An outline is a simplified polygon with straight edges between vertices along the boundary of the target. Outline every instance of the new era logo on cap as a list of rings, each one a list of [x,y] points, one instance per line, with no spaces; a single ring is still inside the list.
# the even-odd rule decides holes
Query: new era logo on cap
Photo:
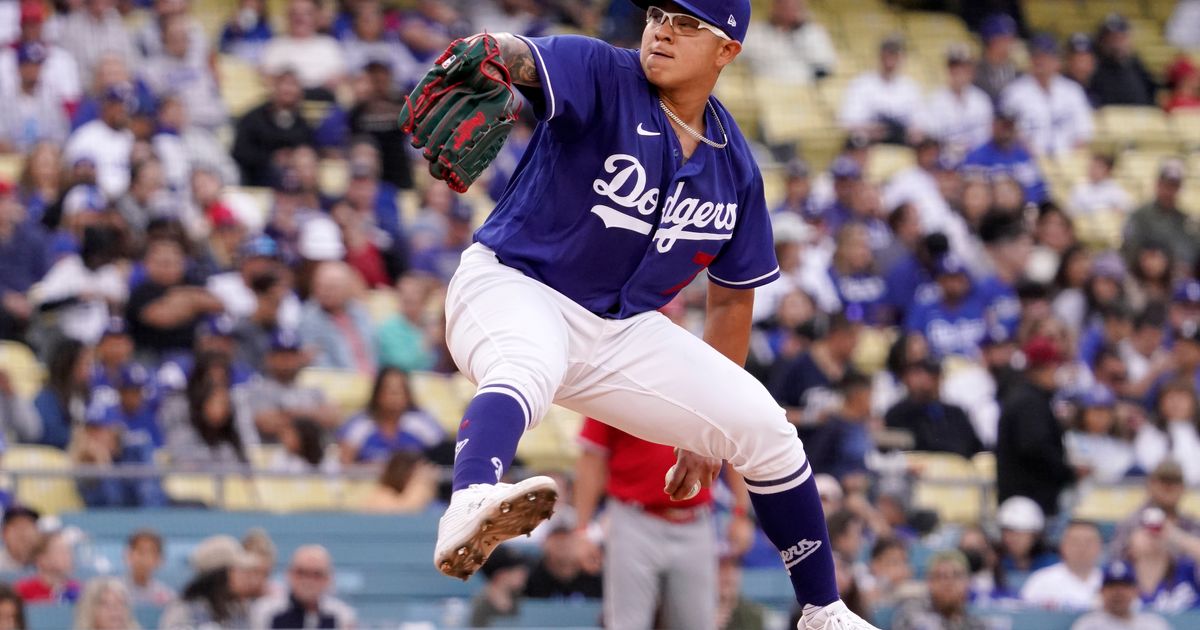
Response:
[[[730,15],[727,20],[727,24],[732,27],[736,27],[737,25],[737,21],[733,15]]]

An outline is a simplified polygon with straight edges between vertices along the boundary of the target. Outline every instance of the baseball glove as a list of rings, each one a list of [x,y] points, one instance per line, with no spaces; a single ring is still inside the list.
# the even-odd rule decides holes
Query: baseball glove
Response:
[[[499,45],[493,36],[485,34],[469,40],[459,39],[452,43],[406,99],[400,115],[400,127],[412,136],[412,146],[423,149],[423,155],[430,163],[430,173],[436,178],[446,181],[450,188],[460,193],[464,193],[496,156],[514,125],[520,106],[507,69],[500,59]]]

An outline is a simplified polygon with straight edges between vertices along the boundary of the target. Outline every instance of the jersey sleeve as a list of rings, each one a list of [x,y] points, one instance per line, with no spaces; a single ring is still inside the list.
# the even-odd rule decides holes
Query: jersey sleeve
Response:
[[[761,175],[756,169],[746,194],[739,198],[743,205],[739,210],[733,236],[708,268],[708,277],[714,283],[723,287],[735,289],[750,289],[772,282],[781,275],[775,254],[771,222],[765,200]]]
[[[593,418],[588,417],[585,420],[578,439],[583,448],[604,453],[608,453],[610,449],[610,441],[611,431],[607,425]]]
[[[619,62],[619,50],[600,40],[581,36],[566,35],[534,38],[521,37],[530,47],[537,68],[541,86],[540,92],[524,88],[523,93],[530,99],[536,117],[556,130],[573,131],[586,127],[600,112],[603,94],[611,97],[617,86],[616,71]]]

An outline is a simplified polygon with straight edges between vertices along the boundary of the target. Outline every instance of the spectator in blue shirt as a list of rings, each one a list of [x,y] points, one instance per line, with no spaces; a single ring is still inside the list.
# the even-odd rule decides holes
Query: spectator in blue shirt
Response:
[[[823,420],[836,410],[837,398],[833,388],[844,376],[857,343],[861,324],[860,319],[843,314],[835,314],[816,326],[816,339],[808,351],[785,363],[776,366],[771,378],[769,388],[774,397],[786,408],[790,423],[801,425],[817,423]]]
[[[39,225],[26,220],[26,212],[15,195],[13,186],[8,181],[0,181],[0,262],[0,321],[0,339],[18,339],[33,313],[32,305],[25,295],[29,288],[44,276],[49,267],[46,255],[43,233]]]
[[[38,443],[65,449],[70,439],[71,429],[76,423],[82,422],[89,397],[89,385],[92,363],[92,350],[75,339],[65,338],[58,343],[51,352],[48,364],[48,378],[42,390],[34,399],[34,404],[41,420],[41,432]]]
[[[936,264],[936,277],[941,296],[935,301],[918,305],[912,309],[905,323],[906,331],[921,333],[927,339],[934,354],[939,356],[956,355],[975,357],[988,330],[983,301],[975,288],[964,263],[955,254],[946,254]]]
[[[868,325],[884,323],[887,317],[885,305],[886,286],[883,279],[875,271],[867,226],[859,223],[849,223],[841,227],[837,234],[837,244],[828,273],[838,300],[843,309],[853,308],[863,312]]]
[[[164,435],[157,421],[160,399],[149,371],[139,364],[129,363],[121,367],[115,386],[118,396],[116,411],[124,426],[124,441],[131,447],[141,447],[147,445],[152,449],[162,447],[165,443]]]
[[[969,153],[961,164],[963,168],[981,167],[994,176],[1010,177],[1020,185],[1024,192],[1025,202],[1040,203],[1048,199],[1048,187],[1032,154],[1019,142],[1016,130],[1016,112],[1000,106],[995,113],[992,139]]]
[[[400,451],[428,451],[445,441],[445,433],[433,418],[416,406],[407,374],[398,368],[384,367],[378,371],[366,409],[348,420],[337,433],[343,463],[386,461],[393,453]]]
[[[118,407],[93,405],[89,408],[83,427],[75,431],[71,446],[72,459],[76,464],[106,468],[117,467],[125,465],[146,466],[153,464],[153,445],[146,441],[126,439],[128,435],[122,425],[122,416]],[[168,503],[158,479],[152,478],[125,478],[106,476],[102,477],[81,477],[76,482],[81,496],[88,507],[161,507]]]
[[[252,64],[257,64],[265,45],[273,36],[265,0],[240,0],[237,13],[224,25],[220,34],[219,48],[222,53],[232,55]]]

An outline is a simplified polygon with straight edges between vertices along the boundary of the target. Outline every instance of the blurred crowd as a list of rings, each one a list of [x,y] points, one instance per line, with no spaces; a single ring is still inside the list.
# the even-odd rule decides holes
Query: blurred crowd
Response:
[[[877,67],[848,82],[837,118],[846,142],[827,168],[804,162],[791,147],[760,146],[765,171],[782,156],[782,192],[770,203],[782,279],[757,292],[749,369],[767,385],[796,425],[822,483],[845,598],[859,611],[896,606],[895,627],[978,628],[967,603],[1097,610],[1079,628],[1152,627],[1134,611],[1173,613],[1200,606],[1200,526],[1180,510],[1185,487],[1200,484],[1200,209],[1180,205],[1191,159],[1170,156],[1156,166],[1144,202],[1113,175],[1118,153],[1092,152],[1085,182],[1055,191],[1041,165],[1090,147],[1096,108],[1115,104],[1200,109],[1200,71],[1186,55],[1153,74],[1133,47],[1132,23],[1117,12],[1068,39],[1029,31],[1014,3],[994,2],[997,13],[963,15],[982,43],[945,50],[945,83],[928,92],[904,73],[908,43],[893,35],[879,41]],[[632,3],[561,0],[280,1],[240,0],[213,35],[189,0],[22,0],[0,4],[0,150],[21,165],[17,177],[0,181],[0,338],[27,348],[46,368],[34,391],[21,390],[31,375],[0,370],[0,423],[4,442],[59,448],[90,473],[75,482],[89,508],[176,505],[156,476],[104,476],[104,469],[169,464],[173,470],[243,467],[259,445],[278,445],[266,467],[279,472],[335,474],[362,465],[381,471],[376,509],[420,510],[437,495],[436,465],[453,461],[452,436],[415,402],[411,371],[456,372],[443,343],[442,298],[474,227],[503,191],[531,135],[533,120],[522,120],[478,189],[462,197],[431,180],[397,124],[405,94],[452,39],[485,29],[532,36],[577,31],[635,43],[644,20]],[[5,495],[5,570],[29,575],[0,597],[0,628],[20,627],[20,600],[79,599],[80,627],[127,627],[128,603],[168,597],[149,577],[164,543],[149,533],[130,540],[130,581],[73,582],[68,540],[25,526],[37,515]],[[322,598],[332,561],[317,547],[298,551],[286,573],[294,598],[262,606],[241,565],[253,557],[220,540],[168,616],[238,627],[256,614],[307,615],[288,607]],[[995,524],[954,530],[913,506],[898,450],[995,456],[998,508]],[[836,72],[839,52],[803,0],[771,0],[750,30],[742,63],[758,78],[816,86]],[[502,552],[487,568],[479,609],[508,612],[520,594],[599,596],[599,561],[565,524],[544,533],[536,560]],[[1145,483],[1150,501],[1116,529],[1071,519],[1075,499],[1093,486],[1132,480]],[[302,375],[308,367],[355,372],[373,383],[366,407],[349,415]],[[1184,0],[1163,28],[1168,41],[1183,49],[1200,47],[1200,1]],[[733,627],[755,627],[737,594],[739,558],[722,563],[722,613]],[[879,183],[868,176],[871,155],[887,144],[909,147],[916,162]],[[702,326],[703,286],[693,285],[667,308],[674,319],[695,331]],[[1120,224],[1119,243],[1085,242],[1077,227],[1102,216]],[[238,98],[256,101],[232,115]]]

